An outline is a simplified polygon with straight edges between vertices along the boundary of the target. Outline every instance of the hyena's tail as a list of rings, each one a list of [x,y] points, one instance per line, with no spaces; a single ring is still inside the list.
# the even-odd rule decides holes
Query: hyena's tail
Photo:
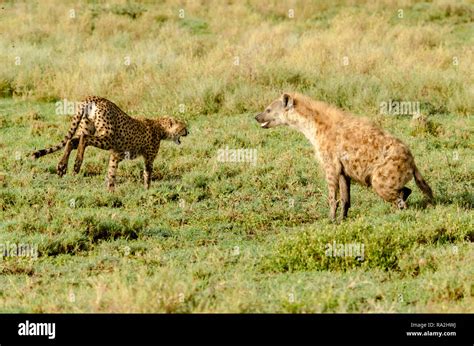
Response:
[[[432,202],[434,198],[433,195],[432,189],[424,179],[417,167],[415,165],[414,170],[414,177],[416,184],[421,190],[423,192],[430,202]]]
[[[66,145],[67,141],[71,139],[75,133],[80,123],[88,108],[86,104],[81,104],[73,119],[71,126],[67,134],[62,141],[58,144],[54,146],[49,148],[43,149],[33,152],[30,156],[33,160],[43,156],[57,151],[61,149]]]

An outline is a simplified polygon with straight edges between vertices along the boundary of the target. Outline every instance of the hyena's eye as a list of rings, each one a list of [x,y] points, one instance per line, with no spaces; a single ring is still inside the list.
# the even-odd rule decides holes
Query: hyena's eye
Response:
[[[269,113],[270,113],[270,109],[267,109],[266,112]]]

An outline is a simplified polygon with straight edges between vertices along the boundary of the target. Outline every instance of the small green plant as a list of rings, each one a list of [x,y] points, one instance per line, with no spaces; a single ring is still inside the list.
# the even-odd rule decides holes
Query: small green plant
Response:
[[[127,16],[134,20],[140,17],[146,10],[143,6],[137,3],[127,2],[126,4],[122,5],[113,5],[111,8],[111,12],[117,15]]]
[[[207,34],[210,33],[208,23],[205,21],[201,19],[195,18],[191,18],[189,19],[185,18],[180,21],[181,26],[189,30],[192,34],[197,35]]]

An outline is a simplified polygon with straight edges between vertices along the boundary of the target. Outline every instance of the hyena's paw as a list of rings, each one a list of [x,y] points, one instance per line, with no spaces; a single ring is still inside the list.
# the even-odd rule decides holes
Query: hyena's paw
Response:
[[[66,174],[67,170],[67,165],[61,162],[57,165],[57,173],[59,177],[61,177]]]
[[[334,224],[338,224],[339,223],[337,218],[335,214],[331,212],[328,213],[328,218],[330,222]]]
[[[402,210],[407,208],[407,204],[406,203],[403,199],[404,198],[398,198],[395,204],[398,209]]]

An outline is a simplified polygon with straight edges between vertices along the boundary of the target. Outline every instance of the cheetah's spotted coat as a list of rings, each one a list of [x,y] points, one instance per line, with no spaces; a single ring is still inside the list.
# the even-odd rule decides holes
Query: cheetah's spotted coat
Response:
[[[37,151],[31,155],[34,159],[59,150],[65,147],[64,155],[57,166],[57,174],[62,177],[66,172],[70,154],[73,149],[78,150],[74,167],[74,173],[78,173],[82,164],[85,150],[87,146],[92,146],[106,150],[110,150],[110,154],[107,182],[109,191],[113,191],[115,186],[115,177],[118,163],[125,158],[132,159],[139,156],[143,156],[145,161],[144,180],[145,187],[149,189],[153,167],[153,162],[158,152],[161,140],[173,140],[180,145],[180,136],[186,136],[188,132],[184,123],[174,119],[166,117],[155,119],[142,118],[138,119],[130,117],[111,101],[100,97],[90,96],[81,102],[75,115],[68,133],[60,144],[50,148]]]

